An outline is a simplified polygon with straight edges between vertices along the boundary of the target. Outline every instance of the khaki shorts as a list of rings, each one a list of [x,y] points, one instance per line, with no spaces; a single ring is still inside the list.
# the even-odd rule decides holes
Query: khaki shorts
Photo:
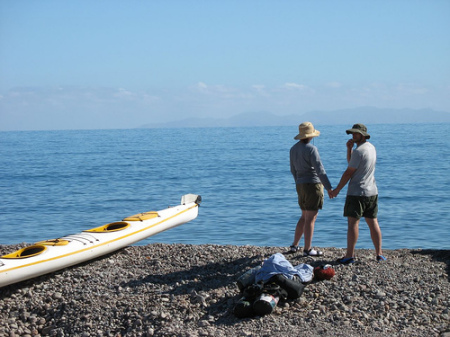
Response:
[[[378,195],[366,197],[367,196],[351,196],[347,195],[345,204],[344,209],[344,217],[351,217],[359,219],[362,217],[375,219],[377,218],[378,208]]]
[[[310,210],[314,211],[317,210],[322,209],[324,198],[323,185],[320,183],[305,183],[301,184],[296,184],[296,188],[298,196],[298,203],[302,211],[303,210]]]

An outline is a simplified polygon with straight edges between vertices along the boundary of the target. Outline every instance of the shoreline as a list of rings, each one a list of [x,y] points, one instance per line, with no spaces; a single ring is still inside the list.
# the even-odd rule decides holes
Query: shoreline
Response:
[[[348,266],[334,265],[336,259],[346,254],[343,248],[321,248],[326,255],[318,258],[304,257],[299,254],[286,254],[287,247],[264,247],[254,246],[166,244],[155,243],[141,246],[135,245],[86,263],[23,282],[0,288],[0,335],[16,336],[206,336],[297,336],[301,334],[331,336],[450,336],[450,250],[424,249],[412,249],[382,250],[388,260],[377,264],[373,249],[357,249],[357,263]],[[332,264],[337,274],[330,281],[314,281],[307,285],[301,297],[278,305],[269,316],[240,319],[233,315],[233,308],[241,296],[235,281],[247,270],[261,263],[266,258],[279,251],[294,265],[305,263],[312,265]],[[0,245],[0,254],[12,252],[22,245]]]

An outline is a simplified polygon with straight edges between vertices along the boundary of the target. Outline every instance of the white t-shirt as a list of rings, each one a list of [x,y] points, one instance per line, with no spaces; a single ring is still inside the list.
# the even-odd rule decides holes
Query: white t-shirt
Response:
[[[378,194],[378,191],[374,175],[376,162],[376,149],[371,143],[365,142],[356,148],[352,153],[351,158],[349,163],[349,167],[357,169],[350,180],[348,188],[347,195],[358,196],[374,196]]]

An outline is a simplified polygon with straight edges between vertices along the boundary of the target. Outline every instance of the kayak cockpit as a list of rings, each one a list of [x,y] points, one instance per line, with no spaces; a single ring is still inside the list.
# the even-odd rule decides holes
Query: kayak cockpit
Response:
[[[130,224],[122,221],[123,222],[115,222],[111,223],[101,226],[86,230],[82,231],[85,232],[103,233],[114,232],[119,231],[127,228],[131,225]]]
[[[36,256],[44,252],[48,248],[44,245],[39,245],[35,244],[37,245],[32,245],[18,250],[12,253],[5,255],[1,256],[1,258],[8,259],[18,259],[27,258],[31,257]]]

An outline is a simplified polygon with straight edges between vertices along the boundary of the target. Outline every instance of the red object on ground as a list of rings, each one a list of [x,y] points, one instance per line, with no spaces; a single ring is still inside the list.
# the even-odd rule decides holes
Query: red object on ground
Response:
[[[332,265],[324,265],[314,268],[314,275],[315,279],[320,280],[330,280],[335,274],[335,270],[330,266]]]

